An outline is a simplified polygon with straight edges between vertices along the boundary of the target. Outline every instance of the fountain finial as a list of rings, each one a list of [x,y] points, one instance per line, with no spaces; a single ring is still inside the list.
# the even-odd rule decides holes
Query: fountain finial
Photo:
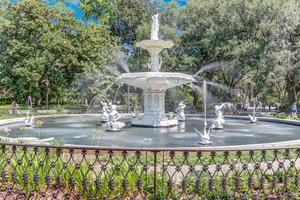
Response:
[[[151,40],[159,40],[158,35],[159,27],[159,23],[158,18],[159,14],[156,14],[151,17],[152,21],[151,32]]]

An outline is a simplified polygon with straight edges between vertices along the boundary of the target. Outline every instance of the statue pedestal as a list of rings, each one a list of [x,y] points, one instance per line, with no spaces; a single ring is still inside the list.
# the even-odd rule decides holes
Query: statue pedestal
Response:
[[[132,126],[154,127],[166,127],[177,126],[178,124],[178,120],[176,119],[169,119],[165,114],[165,92],[163,91],[145,91],[144,94],[144,115],[140,117],[132,119]]]
[[[198,144],[206,145],[211,144],[213,143],[209,140],[200,140],[199,139]]]
[[[178,124],[178,120],[176,119],[169,119],[165,116],[163,116],[159,118],[154,118],[153,116],[149,116],[145,115],[144,116],[136,118],[132,118],[132,123],[131,121],[132,126],[141,127],[168,127],[177,126]]]

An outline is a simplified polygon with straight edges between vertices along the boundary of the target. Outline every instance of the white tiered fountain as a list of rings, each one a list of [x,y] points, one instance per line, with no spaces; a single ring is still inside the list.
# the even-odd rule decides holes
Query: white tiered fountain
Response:
[[[158,19],[158,14],[152,16],[152,21],[151,40],[144,40],[136,44],[136,46],[145,49],[150,53],[151,59],[150,63],[151,67],[151,72],[129,73],[125,73],[118,77],[117,81],[136,87],[143,89],[144,93],[144,115],[132,119],[132,126],[157,127],[165,127],[174,126],[178,125],[178,120],[169,116],[165,115],[165,91],[170,88],[178,86],[195,81],[193,77],[185,74],[179,73],[159,72],[161,64],[159,54],[163,49],[167,48],[171,48],[174,44],[170,41],[160,40],[158,37],[159,24]]]

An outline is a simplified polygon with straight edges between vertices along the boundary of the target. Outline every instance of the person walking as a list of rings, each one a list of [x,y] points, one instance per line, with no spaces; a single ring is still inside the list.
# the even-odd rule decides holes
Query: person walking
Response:
[[[18,105],[16,101],[13,101],[11,105],[12,109],[12,116],[16,116],[18,114],[18,110],[16,109],[18,109]]]
[[[297,107],[296,102],[294,102],[291,107],[291,112],[293,117],[297,117]]]
[[[266,111],[266,102],[262,102],[262,111]]]

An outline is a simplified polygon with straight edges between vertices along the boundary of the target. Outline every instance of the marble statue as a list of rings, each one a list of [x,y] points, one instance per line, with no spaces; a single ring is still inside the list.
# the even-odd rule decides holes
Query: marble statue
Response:
[[[256,119],[255,115],[254,113],[252,117],[249,113],[250,123],[257,123],[257,117]]]
[[[151,40],[159,40],[158,36],[159,28],[159,23],[158,18],[159,14],[155,14],[157,15],[153,15],[152,18],[151,34]]]
[[[108,104],[106,102],[102,102],[101,100],[102,108],[102,112],[101,110],[102,113],[101,118],[101,122],[107,122],[108,121],[109,109],[110,105],[109,107]]]
[[[223,125],[225,122],[224,117],[222,112],[222,108],[223,108],[225,104],[223,103],[224,104],[219,105],[221,106],[215,105],[215,112],[216,118],[213,122],[212,126],[210,127],[213,129],[223,129]]]
[[[120,131],[122,127],[126,126],[124,122],[120,122],[117,120],[121,118],[121,116],[116,109],[116,105],[110,105],[110,111],[108,115],[107,129],[105,130],[110,131]]]
[[[30,117],[29,112],[25,113],[27,114],[27,117],[24,122],[26,126],[30,127],[31,126],[33,125],[34,121],[33,115],[32,117],[31,115]]]
[[[175,111],[176,113],[177,111],[177,117],[178,121],[185,121],[185,116],[184,112],[185,104],[182,103],[184,102],[180,102],[178,105],[178,106]]]
[[[199,135],[200,140],[197,142],[200,144],[211,144],[212,142],[210,140],[210,128],[211,130],[210,126],[207,130],[207,124],[205,120],[204,124],[204,128],[203,133],[198,130],[194,127],[194,131]]]
[[[131,111],[132,118],[137,118],[138,117],[138,113],[134,111],[132,113]]]

